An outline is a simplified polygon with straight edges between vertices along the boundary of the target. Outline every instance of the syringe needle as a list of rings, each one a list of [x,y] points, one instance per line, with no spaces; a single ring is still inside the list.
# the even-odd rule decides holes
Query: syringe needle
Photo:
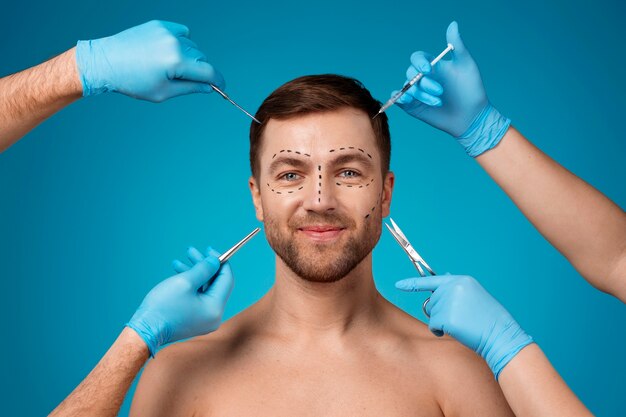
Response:
[[[397,102],[397,100],[422,78],[424,77],[424,73],[419,72],[397,93],[392,97],[381,107],[376,115],[372,119],[376,118],[380,114],[386,111],[390,107]],[[430,63],[431,67],[441,60],[446,54],[454,49],[453,44],[448,44],[446,48],[434,59]]]

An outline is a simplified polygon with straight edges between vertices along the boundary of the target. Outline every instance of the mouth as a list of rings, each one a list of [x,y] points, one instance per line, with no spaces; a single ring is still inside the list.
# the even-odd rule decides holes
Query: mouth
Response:
[[[328,225],[311,225],[298,228],[298,231],[304,234],[308,238],[314,241],[321,242],[326,242],[334,240],[340,236],[345,229],[344,227]]]

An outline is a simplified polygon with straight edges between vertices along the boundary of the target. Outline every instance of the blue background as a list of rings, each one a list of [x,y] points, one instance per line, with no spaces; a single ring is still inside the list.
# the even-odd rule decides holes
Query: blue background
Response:
[[[2,406],[4,415],[43,415],[50,411],[82,380],[108,348],[149,289],[171,273],[171,260],[184,257],[186,246],[226,248],[257,225],[247,188],[249,120],[217,95],[186,96],[157,105],[111,94],[81,100],[49,119],[0,156],[0,305],[2,321]],[[40,63],[74,45],[77,40],[106,36],[155,18],[181,22],[191,27],[191,36],[226,77],[228,93],[252,112],[274,88],[299,75],[329,72],[355,76],[381,101],[402,84],[410,53],[420,49],[437,53],[445,47],[445,28],[456,18],[465,42],[480,66],[490,99],[536,145],[620,205],[626,207],[626,146],[623,138],[625,29],[623,6],[617,1],[434,2],[364,1],[267,2],[149,1],[37,1],[4,3],[0,19],[0,76]],[[393,141],[392,168],[398,176],[391,213],[434,269],[475,275],[533,336],[569,385],[596,415],[623,415],[626,384],[626,308],[621,302],[592,288],[533,228],[489,177],[451,138],[393,108],[388,111]],[[258,299],[273,283],[273,254],[263,237],[257,237],[232,260],[238,283],[225,313],[229,318]],[[422,320],[421,295],[398,293],[392,285],[398,279],[415,275],[415,271],[389,234],[384,233],[374,255],[376,283],[385,297]],[[127,414],[130,393],[121,414]]]

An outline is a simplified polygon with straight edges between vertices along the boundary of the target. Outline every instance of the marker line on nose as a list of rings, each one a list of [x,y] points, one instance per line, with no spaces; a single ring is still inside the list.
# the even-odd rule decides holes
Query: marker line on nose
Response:
[[[321,203],[321,192],[322,180],[321,169],[321,165],[318,165],[319,179],[318,199],[318,203]]]

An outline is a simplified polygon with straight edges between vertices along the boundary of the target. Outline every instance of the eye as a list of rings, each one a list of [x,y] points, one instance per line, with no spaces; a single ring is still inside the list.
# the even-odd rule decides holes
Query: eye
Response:
[[[293,172],[287,172],[279,177],[279,179],[283,179],[287,181],[295,181],[301,178],[300,177],[298,174],[297,174]]]
[[[345,179],[350,179],[357,178],[361,176],[361,174],[356,171],[352,170],[345,170],[340,173],[340,177],[347,178]]]

